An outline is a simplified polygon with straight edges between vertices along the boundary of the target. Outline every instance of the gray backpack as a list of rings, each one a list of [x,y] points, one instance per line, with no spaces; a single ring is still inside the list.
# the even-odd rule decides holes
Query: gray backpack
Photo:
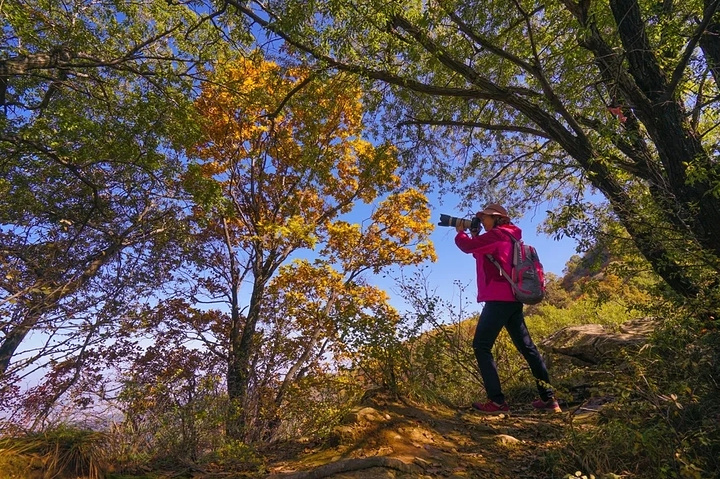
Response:
[[[532,305],[540,302],[544,299],[546,292],[543,267],[540,261],[536,250],[533,246],[527,245],[521,240],[517,240],[513,235],[506,231],[502,232],[507,234],[513,242],[512,265],[512,271],[508,274],[490,253],[485,256],[497,267],[499,271],[507,280],[511,286],[515,297],[519,302]]]

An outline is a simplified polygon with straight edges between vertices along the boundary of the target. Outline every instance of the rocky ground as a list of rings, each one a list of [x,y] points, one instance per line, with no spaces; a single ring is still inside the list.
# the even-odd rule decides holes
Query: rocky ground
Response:
[[[368,400],[350,414],[332,436],[321,444],[309,441],[278,445],[272,451],[267,479],[314,479],[327,478],[340,479],[373,478],[452,478],[537,479],[557,477],[551,474],[543,458],[549,453],[558,452],[561,438],[568,427],[579,427],[580,407],[559,414],[534,412],[530,406],[515,407],[509,415],[489,416],[480,414],[471,408],[454,409],[441,406],[430,407],[378,396]]]
[[[430,407],[378,395],[369,398],[346,419],[330,438],[320,443],[309,441],[278,445],[270,452],[267,479],[309,479],[404,478],[553,479],[576,475],[576,470],[551,472],[548,455],[572,455],[571,448],[561,448],[561,442],[573,428],[590,427],[596,411],[613,398],[593,398],[590,403],[564,405],[564,412],[559,414],[534,412],[529,404],[511,404],[512,411],[510,415],[484,416],[470,408]],[[599,325],[585,325],[565,328],[543,341],[542,350],[585,365],[596,365],[620,351],[636,349],[646,342],[648,334],[656,327],[653,317],[625,322],[618,332]],[[562,464],[575,464],[578,469],[582,467],[580,458],[563,457]]]

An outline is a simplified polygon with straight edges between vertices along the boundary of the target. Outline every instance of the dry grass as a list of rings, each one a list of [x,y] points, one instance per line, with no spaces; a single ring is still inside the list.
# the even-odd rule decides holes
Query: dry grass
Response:
[[[103,433],[62,426],[41,432],[0,439],[0,467],[4,478],[18,478],[59,479],[68,477],[90,479],[101,479],[105,473],[105,460],[104,453],[105,437]]]

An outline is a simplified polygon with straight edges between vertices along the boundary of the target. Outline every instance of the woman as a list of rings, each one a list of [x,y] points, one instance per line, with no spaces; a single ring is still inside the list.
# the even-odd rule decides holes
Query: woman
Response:
[[[491,204],[476,214],[485,230],[483,234],[473,231],[471,237],[466,233],[463,225],[457,225],[455,242],[459,249],[474,256],[476,261],[478,294],[477,301],[483,302],[484,306],[477,324],[473,342],[474,353],[478,363],[488,399],[485,403],[472,403],[473,408],[485,414],[498,414],[510,412],[502,390],[495,361],[492,355],[492,348],[502,328],[506,329],[516,348],[526,360],[536,381],[540,398],[532,402],[532,406],[538,410],[562,412],[551,388],[547,369],[543,359],[531,338],[525,323],[523,313],[523,304],[515,299],[510,283],[502,276],[496,266],[487,258],[488,254],[492,255],[506,271],[510,273],[513,244],[509,234],[520,240],[522,235],[520,228],[512,224],[506,210],[500,204]]]

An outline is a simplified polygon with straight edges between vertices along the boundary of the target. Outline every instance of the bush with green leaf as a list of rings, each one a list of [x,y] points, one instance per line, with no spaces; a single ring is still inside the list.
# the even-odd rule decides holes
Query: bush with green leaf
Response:
[[[610,381],[600,385],[598,393],[612,396],[615,400],[601,410],[593,427],[575,427],[570,430],[564,449],[566,453],[556,456],[555,470],[560,471],[579,467],[600,474],[612,472],[628,473],[637,478],[702,478],[717,477],[720,470],[720,408],[718,404],[720,369],[720,334],[718,330],[708,331],[703,322],[688,310],[680,310],[671,318],[667,319],[649,345],[638,354],[624,357],[623,367],[614,370]]]
[[[244,442],[235,440],[228,440],[204,458],[203,462],[208,466],[223,471],[257,471],[263,466],[263,458],[255,451],[253,447]]]

